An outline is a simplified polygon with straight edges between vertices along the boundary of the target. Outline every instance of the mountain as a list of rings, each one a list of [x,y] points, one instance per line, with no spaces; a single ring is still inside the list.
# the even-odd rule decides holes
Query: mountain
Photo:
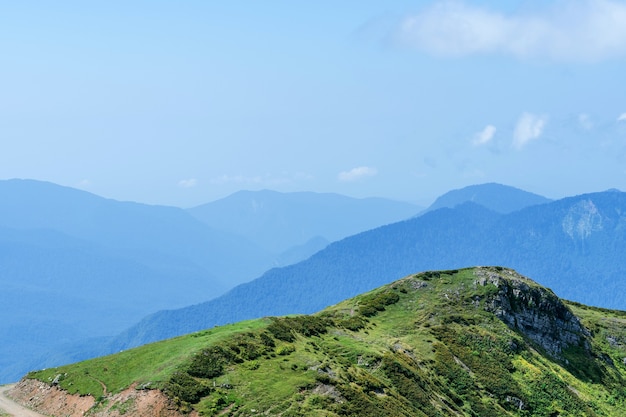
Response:
[[[103,345],[99,337],[115,335],[153,311],[182,307],[216,297],[236,284],[257,276],[274,264],[272,255],[239,236],[212,229],[182,209],[109,200],[86,192],[49,183],[29,180],[0,180],[0,285],[2,289],[0,308],[0,339],[13,341],[0,345],[0,382],[15,380],[33,365],[46,366],[65,362],[76,357],[60,354],[66,347],[78,342],[87,352],[84,357],[100,353]]]
[[[626,312],[594,308],[561,300],[552,291],[511,270],[500,267],[477,267],[458,270],[432,271],[411,275],[375,290],[344,301],[314,315],[259,319],[211,329],[77,364],[30,373],[9,392],[18,401],[47,415],[138,416],[153,415],[176,417],[185,415],[276,416],[508,416],[626,416]]]
[[[413,215],[419,208],[408,204],[379,199],[355,199],[334,195],[307,193],[284,194],[268,192],[250,193],[263,208],[258,210],[262,217],[247,222],[237,214],[241,209],[218,202],[224,216],[216,216],[217,224],[238,224],[244,228],[213,228],[181,208],[114,201],[83,191],[46,182],[14,179],[0,181],[0,283],[2,291],[0,338],[14,343],[0,345],[0,383],[14,380],[33,367],[48,366],[91,357],[108,351],[102,338],[117,334],[154,311],[179,308],[212,299],[238,284],[257,277],[270,268],[297,262],[324,248],[331,238]],[[262,248],[237,232],[247,236],[276,237],[275,244]],[[261,227],[257,221],[267,221],[273,230]],[[292,239],[292,232],[305,240]]]
[[[0,226],[18,229],[42,229],[53,230],[121,252],[148,265],[175,268],[181,265],[195,265],[201,267],[224,284],[243,282],[262,272],[270,266],[270,254],[237,235],[213,229],[197,220],[183,209],[173,207],[149,205],[106,199],[87,192],[46,182],[30,180],[0,180]]]
[[[531,206],[550,202],[551,200],[539,195],[518,189],[514,187],[493,183],[485,183],[487,184],[473,185],[455,190],[450,191],[437,198],[435,202],[426,210],[430,211],[445,207],[452,208],[467,202],[472,202],[483,206],[496,212],[506,214]]]
[[[189,213],[213,228],[240,235],[271,252],[280,253],[305,244],[313,238],[335,241],[351,235],[383,225],[403,220],[420,212],[421,208],[412,204],[379,198],[370,198],[358,199],[330,193],[297,192],[286,193],[265,190],[261,191],[241,191],[219,200],[189,209]]]
[[[473,203],[466,203],[456,207],[438,209],[410,219],[361,233],[331,244],[307,260],[291,266],[269,270],[256,280],[241,285],[213,300],[182,309],[158,312],[149,316],[117,337],[109,349],[114,351],[222,324],[269,315],[280,315],[294,313],[312,313],[341,300],[372,289],[417,270],[424,270],[460,267],[464,265],[507,265],[535,278],[543,285],[549,286],[566,298],[589,304],[626,310],[626,292],[623,287],[626,262],[626,192],[603,192],[583,195],[534,206],[507,214],[500,214]]]

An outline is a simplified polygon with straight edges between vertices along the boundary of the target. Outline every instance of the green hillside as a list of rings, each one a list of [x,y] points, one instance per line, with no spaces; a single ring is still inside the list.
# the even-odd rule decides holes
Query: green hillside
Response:
[[[94,410],[112,407],[109,396],[134,384],[140,389],[161,389],[182,412],[196,410],[201,415],[362,416],[626,416],[626,312],[605,310],[562,301],[550,291],[511,270],[496,267],[482,267],[451,271],[428,272],[413,275],[331,307],[315,315],[260,319],[219,327],[73,365],[31,373],[26,377],[56,384],[71,393],[89,394],[97,398]]]

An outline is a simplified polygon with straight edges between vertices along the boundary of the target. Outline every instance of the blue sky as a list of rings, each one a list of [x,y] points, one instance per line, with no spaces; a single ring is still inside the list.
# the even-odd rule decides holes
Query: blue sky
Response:
[[[189,207],[222,197],[241,189],[335,192],[358,197],[380,196],[426,204],[450,189],[483,182],[501,182],[554,198],[611,188],[626,190],[626,1],[606,0],[537,1],[318,1],[314,2],[272,1],[23,1],[0,1],[0,178],[32,178],[84,189],[110,198]]]

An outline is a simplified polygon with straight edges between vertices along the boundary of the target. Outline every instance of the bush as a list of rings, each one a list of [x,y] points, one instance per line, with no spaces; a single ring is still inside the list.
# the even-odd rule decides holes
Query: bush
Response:
[[[170,398],[176,399],[176,398],[184,402],[194,404],[200,401],[204,397],[210,394],[211,388],[201,383],[185,372],[175,372],[170,378],[165,387],[165,391]]]
[[[316,336],[327,332],[327,328],[333,324],[331,319],[326,317],[312,316],[298,316],[294,317],[274,318],[272,323],[268,326],[267,330],[277,339],[287,342],[294,342],[296,333],[300,334],[306,337]]]
[[[357,315],[338,321],[337,324],[339,326],[352,331],[357,331],[365,327],[367,323],[367,319],[360,315]]]
[[[284,319],[272,318],[273,322],[266,329],[271,333],[273,337],[279,340],[287,342],[295,342],[295,335],[293,332],[293,330]]]
[[[371,317],[375,315],[380,311],[384,311],[386,306],[394,304],[398,302],[400,298],[399,295],[393,292],[380,292],[380,293],[370,296],[364,298],[361,302],[359,309],[359,313],[363,316],[367,317]]]
[[[188,368],[187,372],[193,376],[203,378],[214,378],[223,374],[224,366],[233,359],[233,354],[226,349],[219,346],[213,346],[200,352],[194,356]]]

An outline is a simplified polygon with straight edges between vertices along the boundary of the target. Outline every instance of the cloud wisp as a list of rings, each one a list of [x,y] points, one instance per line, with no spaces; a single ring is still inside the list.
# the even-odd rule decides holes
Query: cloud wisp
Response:
[[[396,37],[400,43],[438,56],[457,57],[480,54],[499,54],[513,56],[520,59],[546,59],[555,61],[578,62],[597,61],[626,56],[626,2],[613,0],[581,0],[569,1],[559,0],[552,7],[530,14],[508,14],[460,1],[450,1],[436,2],[419,13],[406,17],[399,26]]]
[[[514,132],[512,145],[515,149],[520,150],[526,146],[531,141],[538,139],[542,134],[547,122],[547,117],[535,115],[530,113],[523,113],[520,117],[516,125]]]
[[[496,127],[492,125],[487,125],[483,130],[475,134],[471,144],[476,147],[485,145],[491,142],[496,132]]]
[[[617,121],[619,122],[626,121],[626,112],[618,116]]]
[[[378,171],[374,168],[365,166],[360,166],[362,167],[357,167],[347,171],[340,172],[338,175],[338,180],[342,182],[353,182],[367,177],[371,177],[377,175]]]
[[[198,180],[194,178],[189,178],[191,179],[185,179],[181,180],[178,182],[178,186],[181,188],[192,188],[197,186],[198,184]]]

